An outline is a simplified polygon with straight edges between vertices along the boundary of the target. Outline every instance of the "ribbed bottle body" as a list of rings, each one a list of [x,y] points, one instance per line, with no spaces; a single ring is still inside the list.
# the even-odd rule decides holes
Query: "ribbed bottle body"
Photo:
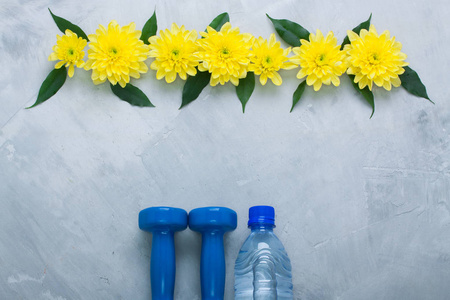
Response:
[[[288,256],[282,244],[272,230],[263,228],[252,228],[252,232],[242,246],[237,258],[235,266],[235,300],[271,300],[275,299],[282,300],[293,300],[292,287],[291,264]]]

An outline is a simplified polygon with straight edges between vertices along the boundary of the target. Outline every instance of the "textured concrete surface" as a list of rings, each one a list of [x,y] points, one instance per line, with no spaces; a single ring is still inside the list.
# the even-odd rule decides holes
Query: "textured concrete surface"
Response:
[[[237,211],[240,226],[225,238],[227,266],[226,299],[233,299],[233,265],[239,249],[248,233],[246,226],[248,207],[259,204],[274,205],[277,213],[277,232],[292,260],[295,299],[418,299],[442,300],[450,298],[450,148],[449,69],[450,27],[446,18],[450,13],[450,6],[446,0],[378,1],[176,1],[98,1],[0,0],[0,196],[0,299],[150,299],[149,271],[151,235],[140,231],[137,225],[138,211],[149,206],[168,205],[190,210],[197,207],[215,205],[227,206]],[[41,83],[53,66],[47,59],[59,33],[48,12],[47,7],[91,33],[99,26],[115,18],[122,26],[134,20],[140,29],[156,7],[159,28],[167,28],[173,21],[201,31],[218,13],[229,12],[232,23],[243,31],[266,37],[274,31],[265,14],[297,21],[310,30],[333,31],[341,41],[347,31],[372,15],[379,32],[388,29],[402,42],[412,68],[418,71],[436,105],[408,94],[402,88],[389,92],[376,89],[376,114],[369,121],[370,109],[352,88],[346,77],[339,88],[327,87],[316,93],[309,89],[293,112],[289,113],[292,94],[298,83],[294,71],[283,71],[283,87],[258,85],[243,115],[232,85],[205,89],[197,101],[179,111],[183,82],[178,80],[170,86],[156,79],[153,70],[136,83],[150,98],[157,108],[135,108],[117,99],[107,85],[93,86],[88,73],[79,70],[54,97],[44,104],[30,110],[23,109],[34,103]],[[187,230],[176,235],[177,265],[176,299],[200,299],[199,273],[200,235]]]

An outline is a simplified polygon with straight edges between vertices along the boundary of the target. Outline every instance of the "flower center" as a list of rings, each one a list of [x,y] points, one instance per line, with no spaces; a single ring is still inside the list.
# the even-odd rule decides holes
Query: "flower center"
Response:
[[[77,53],[76,52],[73,48],[68,48],[70,49],[67,49],[65,60],[69,62],[72,62],[78,60],[76,58]]]
[[[175,60],[178,60],[180,55],[180,50],[178,49],[173,49],[171,52],[171,58]]]
[[[321,66],[327,63],[326,60],[326,55],[322,53],[323,54],[321,54],[317,56],[315,61],[318,66]]]
[[[379,64],[380,62],[380,58],[378,53],[372,53],[370,54],[368,59],[370,64]]]
[[[109,49],[109,53],[111,57],[115,57],[118,53],[118,51],[116,47],[112,47]]]
[[[328,63],[326,57],[327,59],[327,57],[325,53],[324,53],[317,55],[316,59],[316,63],[318,66],[322,66],[327,64]]]
[[[221,49],[219,55],[222,59],[226,59],[227,58],[230,56],[230,52],[228,48],[225,47]]]
[[[266,57],[262,59],[262,67],[267,70],[271,68],[273,65],[273,61],[272,57],[268,56],[266,56]]]

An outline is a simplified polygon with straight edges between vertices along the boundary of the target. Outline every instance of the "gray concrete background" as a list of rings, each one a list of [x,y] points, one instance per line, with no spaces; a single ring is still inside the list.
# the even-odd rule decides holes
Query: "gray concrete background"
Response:
[[[131,1],[103,0],[95,1],[1,0],[0,13],[0,206],[0,299],[150,299],[149,271],[151,235],[140,231],[137,225],[138,211],[150,206],[168,205],[187,209],[215,205],[227,206],[237,211],[240,226],[225,238],[227,266],[226,299],[233,299],[233,265],[239,249],[249,232],[246,226],[248,207],[265,203],[276,207],[277,232],[292,260],[295,299],[450,299],[450,164],[449,136],[450,128],[449,90],[450,6],[446,0],[418,1],[322,1]],[[282,72],[284,82],[281,87],[258,85],[243,115],[232,84],[214,88],[207,87],[197,100],[180,111],[182,80],[169,85],[156,79],[153,70],[135,82],[150,98],[157,108],[135,108],[117,99],[107,85],[93,86],[88,72],[78,70],[59,92],[46,103],[30,110],[23,109],[34,103],[41,83],[54,64],[46,60],[59,33],[46,8],[82,27],[88,33],[115,18],[122,26],[134,20],[140,29],[156,8],[159,28],[168,28],[173,21],[201,31],[217,14],[228,11],[233,25],[246,32],[267,37],[274,31],[265,14],[298,22],[310,30],[332,31],[342,41],[347,31],[373,14],[373,22],[380,32],[387,29],[401,41],[411,67],[419,73],[436,105],[411,95],[399,87],[389,93],[376,88],[376,114],[369,120],[371,110],[352,88],[348,78],[343,78],[340,88],[326,87],[316,94],[309,88],[293,112],[289,113],[292,94],[298,84],[294,71]],[[177,265],[176,299],[200,299],[199,272],[200,236],[187,230],[176,235]]]

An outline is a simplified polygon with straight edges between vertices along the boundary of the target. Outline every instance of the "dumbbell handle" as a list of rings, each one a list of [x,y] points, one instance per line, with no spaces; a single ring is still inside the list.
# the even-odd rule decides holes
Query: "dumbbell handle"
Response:
[[[201,284],[202,300],[223,300],[224,296],[225,276],[226,274],[223,238],[224,232],[216,230],[218,231],[207,231],[202,233],[201,271]]]
[[[153,234],[151,258],[151,271],[150,269],[151,276],[152,298],[154,300],[173,300],[176,267],[175,262],[174,235],[173,231],[167,230],[162,231],[154,231]]]

